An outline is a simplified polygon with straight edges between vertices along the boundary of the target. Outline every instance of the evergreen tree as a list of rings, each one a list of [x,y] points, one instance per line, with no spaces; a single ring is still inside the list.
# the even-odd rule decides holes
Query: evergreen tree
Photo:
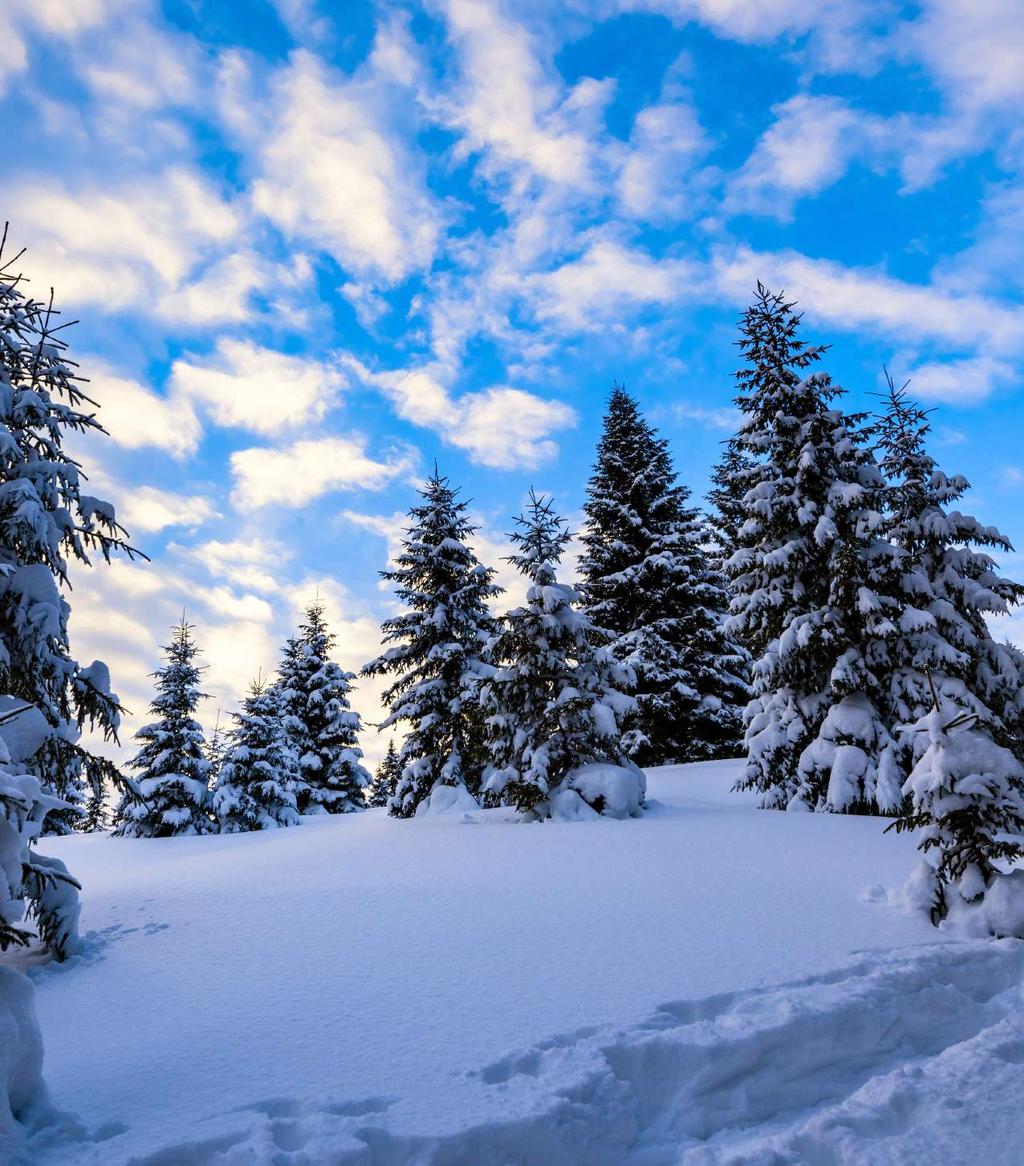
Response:
[[[136,783],[142,802],[126,793],[117,809],[115,833],[122,836],[140,837],[206,833],[213,827],[210,819],[209,762],[205,756],[203,729],[194,716],[199,701],[206,696],[199,690],[200,668],[194,663],[199,650],[192,637],[192,628],[183,618],[165,649],[166,666],[155,673],[157,694],[149,708],[157,720],[141,728],[135,735],[143,744],[138,754],[127,764],[138,773]]]
[[[725,565],[737,549],[740,530],[747,517],[744,500],[748,485],[747,478],[754,464],[753,460],[742,448],[738,439],[735,435],[723,442],[723,452],[711,475],[712,486],[707,497],[712,506],[711,524],[714,532],[718,563],[724,572]]]
[[[1024,764],[1008,749],[996,743],[973,715],[948,704],[940,707],[937,695],[933,709],[915,726],[925,745],[905,787],[911,805],[909,813],[891,826],[898,831],[919,829],[919,849],[926,859],[911,882],[916,897],[926,905],[933,923],[937,925],[957,906],[981,903],[999,880],[1015,900],[1021,896],[1021,872],[1008,876],[1004,868],[1024,858]],[[1010,932],[990,925],[993,934],[1020,934],[1019,921],[1024,917],[1019,906],[1006,917],[1018,920]]]
[[[367,802],[370,807],[378,808],[387,806],[396,793],[402,770],[401,763],[392,738],[389,742],[387,753],[378,766],[367,795]]]
[[[210,764],[209,783],[212,790],[217,785],[230,743],[229,738],[230,734],[221,728],[221,713],[218,709],[214,730],[205,745],[205,756]]]
[[[224,832],[241,832],[299,825],[295,789],[298,761],[281,720],[274,692],[258,677],[251,685],[241,712],[233,714],[235,725],[224,753],[223,762],[212,796],[212,810]]]
[[[110,812],[105,800],[104,792],[101,787],[99,790],[90,790],[85,813],[80,828],[83,833],[105,832],[110,826]]]
[[[465,504],[436,468],[421,493],[423,502],[410,510],[412,520],[394,569],[383,573],[409,611],[382,624],[383,642],[392,646],[365,667],[364,675],[392,675],[395,679],[383,697],[390,708],[382,729],[407,721],[410,727],[401,750],[402,775],[389,808],[393,816],[410,817],[438,784],[478,791],[485,760],[481,721],[475,698],[476,685],[487,670],[483,657],[495,624],[486,603],[499,593],[491,570],[481,565],[466,541],[476,529],[467,521]]]
[[[581,565],[583,606],[594,623],[612,635],[611,651],[635,674],[637,711],[622,744],[635,763],[645,766],[732,756],[740,750],[742,709],[749,699],[746,654],[726,637],[722,628],[729,600],[725,582],[709,555],[713,535],[703,515],[688,503],[689,491],[678,483],[666,439],[660,438],[639,412],[636,401],[618,385],[611,394],[594,470],[587,488],[585,550]]]
[[[298,759],[297,800],[300,813],[343,813],[365,808],[363,790],[370,782],[370,776],[361,763],[362,752],[356,741],[362,724],[359,716],[350,706],[351,681],[356,677],[328,658],[336,639],[327,626],[322,602],[318,600],[307,607],[299,635],[286,643],[273,698],[277,701],[280,716]]]
[[[481,704],[486,714],[493,763],[486,784],[487,792],[523,812],[545,817],[550,796],[573,769],[591,762],[621,763],[624,759],[619,719],[635,710],[635,702],[615,687],[633,682],[628,667],[616,663],[605,639],[578,604],[579,596],[572,586],[558,581],[556,569],[571,535],[550,501],[531,492],[526,514],[519,516],[510,537],[517,550],[509,559],[529,581],[526,603],[503,616],[491,650],[495,673],[482,685]]]
[[[134,556],[110,504],[82,492],[84,473],[63,447],[68,433],[105,433],[95,415],[96,403],[85,395],[52,305],[26,297],[11,267],[18,257],[3,262],[6,226],[0,241],[0,579],[0,691],[35,705],[46,718],[51,730],[27,766],[65,805],[46,814],[47,831],[67,832],[76,826],[88,790],[101,791],[104,782],[117,782],[120,776],[111,762],[86,750],[78,741],[82,727],[99,728],[107,739],[116,739],[121,710],[102,661],[83,667],[71,655],[68,625],[70,608],[65,596],[72,561],[87,565],[94,553],[108,561],[116,550]]]
[[[900,807],[902,779],[890,731],[880,711],[902,604],[893,587],[898,553],[882,534],[882,477],[867,446],[862,414],[846,415],[834,404],[843,391],[815,367],[824,349],[804,346],[793,306],[758,284],[756,301],[744,316],[740,345],[747,364],[737,375],[743,425],[734,441],[745,462],[744,524],[737,530],[737,550],[728,563],[734,595],[729,629],[758,656],[753,669],[754,700],[746,711],[747,765],[739,785],[760,790],[762,806],[891,813]]]
[[[899,634],[895,644],[886,701],[891,725],[913,724],[929,713],[936,701],[973,716],[977,729],[1012,747],[1024,761],[1024,733],[1021,728],[1024,657],[1016,647],[993,640],[986,617],[1003,615],[1024,598],[1024,586],[1002,576],[987,549],[1007,554],[1014,550],[1004,534],[953,508],[970,486],[964,477],[944,475],[927,451],[928,414],[890,380],[885,412],[877,421],[876,434],[885,481],[885,514],[887,535],[899,550],[898,585],[904,601]],[[909,770],[930,738],[925,732],[906,734],[903,764]]]

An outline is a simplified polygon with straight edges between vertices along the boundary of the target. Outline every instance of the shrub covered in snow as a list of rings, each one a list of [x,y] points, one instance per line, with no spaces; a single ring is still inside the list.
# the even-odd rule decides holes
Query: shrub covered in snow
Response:
[[[911,801],[911,812],[893,825],[897,831],[919,829],[919,847],[925,858],[906,891],[910,903],[926,909],[935,925],[949,917],[973,934],[1014,935],[1024,939],[1024,872],[1007,873],[1008,866],[1024,856],[1024,764],[1007,748],[994,742],[985,730],[971,727],[976,718],[949,707],[933,709],[916,727],[928,743],[906,782],[905,791]]]

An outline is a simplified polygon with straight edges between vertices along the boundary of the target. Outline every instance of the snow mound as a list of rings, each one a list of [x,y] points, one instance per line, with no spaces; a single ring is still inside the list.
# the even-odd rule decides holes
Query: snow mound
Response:
[[[416,811],[416,817],[473,813],[481,808],[479,804],[464,786],[449,786],[441,785],[435,787],[427,798],[420,803]]]
[[[0,1161],[7,1163],[29,1163],[26,1124],[35,1112],[49,1105],[42,1075],[43,1049],[42,1038],[35,1011],[33,985],[26,977],[9,968],[0,966]]]
[[[619,819],[640,816],[646,796],[646,779],[642,770],[633,765],[616,765],[605,763],[592,763],[574,769],[569,773],[551,798],[552,816],[579,820],[586,817],[569,795],[575,793],[582,802],[596,814]]]

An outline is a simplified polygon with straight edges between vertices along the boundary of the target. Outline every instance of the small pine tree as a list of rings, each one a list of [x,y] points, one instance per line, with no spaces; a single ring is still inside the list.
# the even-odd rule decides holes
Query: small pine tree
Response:
[[[299,825],[295,791],[298,762],[280,717],[275,693],[258,678],[251,685],[241,712],[233,714],[235,725],[223,755],[223,762],[212,795],[211,808],[223,832],[242,832]]]
[[[719,566],[724,570],[725,565],[737,549],[740,531],[747,517],[744,500],[748,485],[748,475],[753,471],[754,461],[743,449],[735,436],[727,439],[723,444],[723,452],[711,475],[712,486],[707,497],[712,506],[711,523],[715,538]]]
[[[504,615],[492,646],[493,676],[482,685],[481,704],[486,714],[493,765],[486,781],[486,792],[525,813],[546,817],[550,795],[574,768],[593,762],[624,762],[620,718],[635,710],[635,702],[615,686],[633,681],[628,669],[616,663],[605,639],[579,605],[578,592],[557,578],[557,567],[571,535],[550,501],[531,492],[528,507],[509,536],[518,550],[509,559],[529,581],[526,603]]]
[[[181,834],[201,834],[211,831],[209,778],[210,764],[205,755],[203,728],[193,715],[204,694],[199,690],[200,668],[194,663],[199,650],[192,637],[192,627],[182,618],[165,650],[166,666],[155,673],[157,694],[149,708],[158,719],[138,730],[135,738],[143,743],[138,754],[127,764],[138,773],[136,783],[142,802],[126,793],[117,809],[115,834],[130,837],[162,837]]]
[[[103,787],[90,791],[85,814],[80,827],[81,832],[87,833],[105,832],[110,826],[110,811],[106,803]]]
[[[660,438],[639,412],[636,401],[618,385],[611,394],[594,470],[587,488],[581,591],[585,610],[595,624],[611,634],[611,651],[635,675],[637,710],[622,743],[637,765],[656,765],[737,755],[740,747],[742,709],[749,700],[746,653],[728,639],[722,630],[730,595],[708,552],[713,538],[704,516],[688,503],[689,491],[678,483],[666,439]]]
[[[64,596],[72,560],[87,566],[93,553],[108,561],[114,552],[135,556],[110,504],[81,492],[85,474],[63,447],[68,433],[105,433],[95,416],[96,404],[84,393],[76,364],[69,359],[53,304],[32,300],[21,292],[22,279],[11,270],[19,255],[4,262],[5,227],[0,242],[0,475],[0,691],[36,706],[46,718],[51,730],[27,766],[64,805],[46,815],[46,831],[66,834],[75,828],[89,789],[120,781],[118,771],[108,760],[91,753],[78,742],[82,727],[99,728],[107,739],[116,739],[121,710],[105,665],[98,661],[84,668],[71,655],[69,635],[70,606]]]
[[[947,705],[941,709],[936,695],[934,708],[914,727],[926,744],[904,787],[911,803],[910,812],[889,827],[898,831],[919,830],[919,848],[926,860],[912,881],[916,897],[926,900],[932,924],[938,925],[957,906],[957,902],[979,905],[998,880],[1009,878],[1003,868],[1024,858],[1024,766],[1010,750],[995,743],[973,714]],[[996,935],[1015,934],[1024,939],[1019,923],[1010,930],[990,928]],[[1024,895],[1019,886],[1021,874],[1013,876],[1016,896]],[[1024,910],[1019,908],[1012,914],[1018,921],[1024,918]]]
[[[287,733],[298,758],[299,771],[296,789],[299,813],[343,813],[365,808],[363,790],[370,782],[370,776],[361,763],[362,751],[357,744],[362,720],[349,706],[353,675],[328,658],[336,639],[327,627],[323,604],[318,600],[307,607],[299,635],[286,643],[274,695]]]
[[[383,696],[390,710],[380,727],[387,728],[406,721],[411,726],[401,749],[402,776],[388,810],[393,816],[410,817],[438,784],[478,791],[485,762],[483,735],[475,695],[479,680],[488,670],[483,658],[495,624],[486,603],[501,591],[493,582],[493,572],[480,564],[467,541],[475,529],[466,518],[467,506],[436,468],[421,493],[423,502],[410,510],[412,521],[394,570],[382,572],[409,611],[381,625],[386,652],[365,666],[365,676],[392,675],[395,679]]]
[[[211,789],[217,785],[229,745],[229,735],[221,726],[221,711],[218,709],[213,732],[206,742],[205,749],[206,758],[210,764],[209,781]]]
[[[740,345],[748,364],[738,373],[740,389],[736,402],[745,420],[735,440],[740,456],[748,460],[743,506],[748,516],[737,532],[738,547],[728,564],[734,595],[730,630],[755,651],[754,698],[746,712],[748,761],[739,785],[760,790],[762,806],[892,813],[900,807],[902,781],[889,728],[880,710],[902,603],[892,588],[898,554],[882,533],[882,480],[867,444],[862,415],[846,415],[833,404],[842,392],[825,373],[812,370],[825,350],[804,346],[793,305],[758,284],[756,301],[744,316]]]
[[[373,808],[386,807],[395,795],[402,772],[402,767],[392,738],[389,742],[387,753],[378,766],[367,794],[367,804]]]

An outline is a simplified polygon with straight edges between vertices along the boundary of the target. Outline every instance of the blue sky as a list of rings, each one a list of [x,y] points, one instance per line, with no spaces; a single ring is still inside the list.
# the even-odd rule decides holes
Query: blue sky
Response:
[[[944,466],[972,478],[971,507],[1022,545],[1019,366],[1024,350],[1024,7],[1016,0],[938,0],[906,5],[868,0],[430,0],[420,3],[307,0],[43,0],[0,7],[0,116],[5,148],[5,216],[36,291],[52,286],[75,327],[73,348],[112,437],[78,449],[98,492],[108,496],[153,563],[77,573],[72,632],[79,655],[105,657],[137,725],[166,628],[186,606],[207,653],[208,720],[237,695],[257,668],[268,670],[301,605],[319,589],[336,623],[341,661],[354,669],[376,650],[376,626],[392,602],[377,580],[421,476],[434,460],[472,497],[482,556],[496,561],[512,514],[531,485],[551,492],[575,518],[611,381],[624,381],[670,438],[682,477],[700,493],[730,423],[735,322],[758,277],[801,302],[810,339],[833,344],[826,366],[860,406],[878,391],[883,363],[935,407],[935,450]],[[366,686],[356,704],[373,720],[378,689]]]

